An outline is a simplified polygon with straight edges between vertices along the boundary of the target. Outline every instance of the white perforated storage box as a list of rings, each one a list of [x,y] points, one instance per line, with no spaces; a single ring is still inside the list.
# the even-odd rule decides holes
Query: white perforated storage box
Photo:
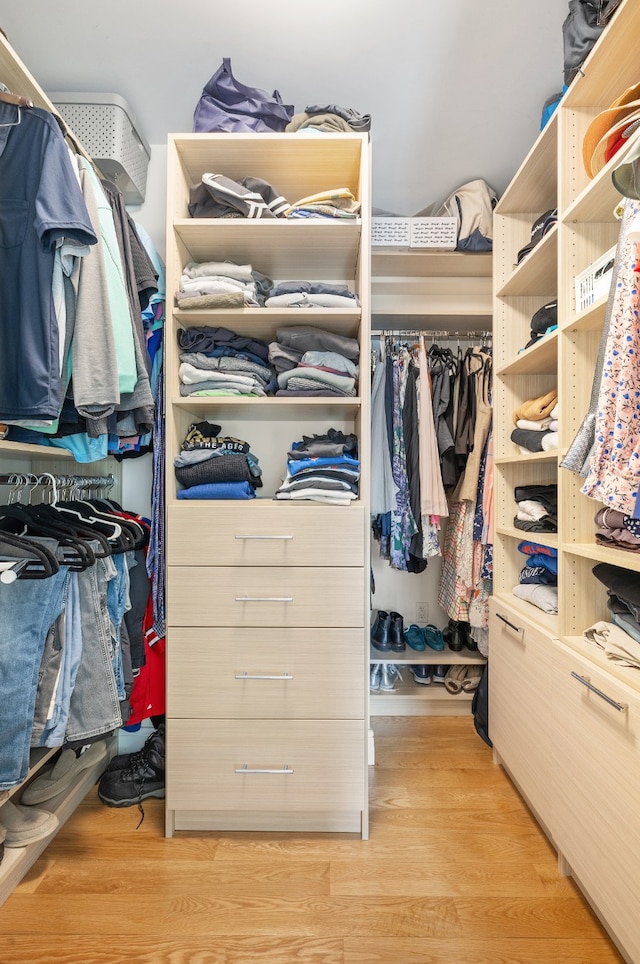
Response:
[[[135,118],[125,99],[113,93],[65,92],[51,92],[49,97],[65,121],[104,175],[115,183],[122,192],[126,204],[141,204],[145,197],[147,172],[151,148],[136,126]]]
[[[575,288],[576,314],[580,313],[609,293],[611,283],[616,247],[613,246],[586,269],[575,277]]]
[[[411,217],[410,248],[435,248],[449,250],[455,250],[457,243],[457,218],[443,217]]]
[[[380,246],[408,248],[410,243],[410,227],[411,217],[401,217],[373,216],[371,220],[372,230],[371,246]]]

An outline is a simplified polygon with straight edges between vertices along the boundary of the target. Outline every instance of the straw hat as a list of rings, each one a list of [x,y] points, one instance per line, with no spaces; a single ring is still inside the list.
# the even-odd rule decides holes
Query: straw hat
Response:
[[[640,104],[639,107],[615,123],[601,138],[594,149],[591,158],[591,165],[592,175],[595,176],[619,150],[627,145],[640,124]]]
[[[586,172],[591,177],[595,176],[592,167],[592,158],[595,150],[601,140],[611,129],[615,125],[626,118],[640,108],[640,83],[627,88],[608,108],[594,117],[587,129],[583,142],[583,160]]]

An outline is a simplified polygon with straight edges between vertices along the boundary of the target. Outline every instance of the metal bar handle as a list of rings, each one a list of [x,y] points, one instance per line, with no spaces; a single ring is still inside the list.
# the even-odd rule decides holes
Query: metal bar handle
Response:
[[[242,534],[237,534],[233,537],[237,540],[274,540],[285,541],[293,539],[293,535],[264,535]]]
[[[285,602],[283,603],[293,602],[293,597],[289,596],[285,597],[264,597],[242,596],[236,596],[234,601],[245,602]]]
[[[242,673],[235,673],[235,680],[293,680],[293,675],[288,673],[276,674],[252,674],[246,672]]]
[[[508,626],[516,632],[521,633],[522,629],[511,622],[505,617],[499,613],[496,612],[496,616]]]
[[[288,767],[286,763],[280,768],[249,768],[246,763],[239,768],[235,769],[236,774],[265,774],[286,775],[293,774],[294,772],[293,768]]]
[[[584,677],[572,671],[571,676],[618,711],[623,713],[628,709],[627,704],[618,702],[614,700],[602,691],[593,685],[587,677]]]

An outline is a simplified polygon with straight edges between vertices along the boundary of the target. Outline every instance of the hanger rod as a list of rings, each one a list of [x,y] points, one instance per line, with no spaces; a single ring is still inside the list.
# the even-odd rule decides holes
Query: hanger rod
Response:
[[[489,330],[475,331],[460,331],[440,330],[418,329],[388,329],[372,332],[372,337],[411,338],[417,338],[424,336],[429,338],[450,339],[492,339],[492,332]]]

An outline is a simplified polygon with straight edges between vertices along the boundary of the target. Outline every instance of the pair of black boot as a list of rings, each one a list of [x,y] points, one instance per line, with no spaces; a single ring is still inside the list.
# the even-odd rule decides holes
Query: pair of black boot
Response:
[[[371,630],[371,642],[374,648],[383,651],[404,652],[406,648],[404,636],[404,627],[403,616],[396,612],[388,612],[379,610]]]
[[[470,632],[470,623],[466,621],[461,621],[449,620],[447,627],[443,631],[443,636],[450,650],[455,652],[459,652],[465,649],[472,651],[477,651],[478,647]]]

